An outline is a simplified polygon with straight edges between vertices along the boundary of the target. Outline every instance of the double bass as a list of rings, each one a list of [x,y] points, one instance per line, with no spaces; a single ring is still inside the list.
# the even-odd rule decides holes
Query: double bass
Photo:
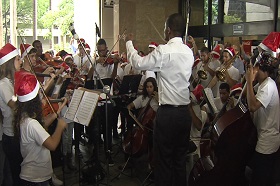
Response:
[[[197,162],[192,171],[189,178],[189,184],[197,186],[212,185],[218,186],[221,185],[248,185],[245,175],[245,168],[253,154],[256,145],[257,139],[257,132],[255,127],[252,121],[249,110],[240,102],[237,102],[239,103],[232,109],[226,112],[220,117],[217,120],[213,125],[210,138],[215,145],[213,149],[215,153],[215,160],[214,166],[210,166],[209,162],[204,158],[201,159]]]

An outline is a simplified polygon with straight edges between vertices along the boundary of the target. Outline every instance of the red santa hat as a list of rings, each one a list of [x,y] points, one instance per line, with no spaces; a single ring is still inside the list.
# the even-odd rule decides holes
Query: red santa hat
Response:
[[[0,65],[4,64],[6,62],[16,56],[19,55],[19,52],[12,44],[8,43],[0,49]]]
[[[69,58],[73,59],[73,56],[70,54],[65,54],[67,55],[63,56],[63,61],[67,61],[65,60]]]
[[[225,50],[224,48],[224,52],[228,52],[231,56],[232,58],[235,54],[235,52],[233,48],[229,47],[228,46]]]
[[[239,92],[239,94],[242,90],[242,84],[240,83],[236,84],[235,85],[231,87],[230,94],[231,95]]]
[[[13,102],[14,101],[16,101],[17,99],[21,102],[25,102],[29,101],[33,99],[37,96],[40,87],[39,83],[34,75],[29,72],[21,70],[16,72],[15,71],[14,94],[17,95],[12,97]]]
[[[195,60],[194,59],[194,63],[192,67],[193,68],[194,68],[198,65],[201,60],[198,56],[197,56]]]
[[[211,54],[212,54],[214,59],[219,59],[220,58],[221,50],[222,52],[222,48],[218,43],[218,46],[217,44],[211,52]]]
[[[91,48],[90,47],[86,42],[85,47],[86,52],[87,51],[91,51]]]
[[[151,42],[148,47],[151,48],[155,48],[159,45],[155,42]]]
[[[85,43],[85,39],[81,38],[77,41],[78,44],[83,43]]]
[[[268,52],[274,57],[276,57],[277,53],[279,53],[280,37],[280,32],[271,32],[259,45],[260,48]]]
[[[193,100],[194,101],[198,103],[200,103],[203,99],[203,89],[204,89],[202,85],[200,84],[198,84],[195,88],[190,94],[190,95]]]
[[[30,51],[30,50],[34,48],[32,45],[28,44],[20,44],[21,58],[23,59]]]

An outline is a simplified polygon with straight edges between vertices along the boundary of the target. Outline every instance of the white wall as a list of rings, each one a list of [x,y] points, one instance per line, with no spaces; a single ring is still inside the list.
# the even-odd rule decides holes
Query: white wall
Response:
[[[99,0],[74,0],[74,25],[76,32],[80,38],[84,38],[86,42],[90,45],[92,53],[95,49],[96,43],[96,33],[95,24],[96,22],[99,27]]]

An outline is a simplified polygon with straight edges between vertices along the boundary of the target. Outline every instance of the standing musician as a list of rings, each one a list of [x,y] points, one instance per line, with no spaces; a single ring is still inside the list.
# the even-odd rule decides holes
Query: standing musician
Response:
[[[55,131],[51,137],[48,133],[44,128],[42,113],[42,109],[41,100],[38,93],[40,88],[39,83],[33,74],[25,71],[20,71],[15,74],[15,93],[18,98],[18,104],[19,106],[15,116],[15,128],[19,138],[20,138],[20,147],[21,153],[23,157],[23,161],[21,164],[21,169],[20,173],[21,183],[20,185],[27,186],[34,184],[39,185],[48,185],[53,173],[51,158],[50,154],[50,150],[55,150],[59,143],[61,138],[61,135],[65,128],[66,124],[62,119],[58,119],[58,124]]]
[[[36,65],[36,57],[37,49],[36,49],[32,46],[28,44],[21,44],[20,46],[21,54],[21,58],[23,61],[23,63],[22,68],[26,71],[31,72],[31,67],[29,61],[30,58],[31,62],[31,63],[34,68]],[[56,75],[54,74],[54,70],[51,66],[50,68],[52,69],[48,72],[50,72],[50,78],[48,78],[45,82],[44,89],[47,94],[49,90],[49,89],[55,82]],[[47,71],[43,72],[46,73]],[[28,58],[29,56],[29,60]]]
[[[280,138],[279,113],[280,110],[279,105],[279,97],[277,88],[275,82],[269,77],[269,73],[273,70],[271,56],[267,54],[263,54],[259,62],[254,68],[250,63],[247,67],[246,77],[247,83],[247,100],[249,109],[253,114],[253,120],[258,132],[258,138],[257,143],[253,157],[252,162],[252,181],[251,185],[273,185],[273,169],[275,162],[276,156],[276,152],[279,148],[280,144]],[[253,85],[255,79],[259,84],[259,86],[256,95],[254,94]]]
[[[20,185],[20,180],[19,176],[20,172],[20,165],[22,161],[22,157],[20,153],[20,146],[18,140],[16,140],[15,136],[13,123],[14,115],[14,111],[16,108],[16,103],[14,99],[12,99],[14,94],[14,72],[19,71],[22,61],[19,55],[18,51],[14,46],[8,43],[0,49],[0,106],[3,118],[3,134],[2,138],[3,142],[3,150],[8,160],[11,170],[13,182],[13,185],[16,186]]]
[[[127,35],[126,40],[126,46],[129,60],[136,69],[143,70],[152,70],[158,72],[159,96],[159,102],[160,106],[157,111],[156,122],[154,130],[155,168],[155,185],[165,186],[166,185],[186,185],[186,156],[188,151],[191,123],[191,117],[189,112],[188,105],[190,103],[189,94],[189,81],[194,61],[193,53],[189,47],[183,43],[182,37],[184,36],[186,22],[180,14],[176,13],[169,16],[165,23],[164,33],[167,44],[158,46],[155,50],[148,55],[143,57],[139,56],[132,43],[133,35],[131,34]]]
[[[116,54],[112,55],[107,52],[109,52],[106,41],[102,38],[98,40],[97,44],[97,48],[98,56],[96,60],[96,67],[95,65],[96,70],[100,77],[100,79],[111,78],[114,80],[117,76],[121,79],[123,78],[123,72],[122,68],[118,65],[121,59],[118,54]],[[101,126],[103,130],[104,145],[104,149],[109,162],[109,165],[112,166],[114,165],[114,161],[112,160],[111,155],[107,152],[108,150],[112,151],[112,128],[114,133],[115,138],[118,138],[117,125],[118,118],[119,112],[119,105],[113,108],[113,107],[110,101],[107,103],[109,103],[107,109],[108,120],[107,125],[108,123],[107,130],[108,136],[106,136],[106,113],[105,106],[101,107],[100,112]],[[95,78],[97,74],[94,72],[93,76],[97,85],[99,80]],[[111,91],[112,93],[112,89],[111,87]],[[107,146],[108,144],[108,148],[107,150]],[[118,102],[115,103],[119,104]]]
[[[225,77],[225,82],[229,84],[230,87],[234,86],[240,79],[240,75],[238,69],[237,69],[229,62],[233,62],[232,59],[235,55],[234,49],[232,48],[226,48],[223,52],[223,63],[220,68],[219,66],[216,70],[216,74],[218,70],[222,70],[225,69],[224,73]],[[214,94],[214,97],[218,97],[219,95],[218,96],[219,91],[216,91],[214,90],[216,89],[218,90],[221,80],[218,79],[217,76],[214,76],[214,77],[210,82],[208,86],[208,87],[212,89],[213,93],[216,92],[217,92],[217,95]],[[229,63],[231,64],[228,64]]]
[[[193,70],[193,77],[195,77],[195,82],[201,84],[205,89],[211,80],[215,75],[215,70],[220,66],[220,62],[213,57],[210,55],[212,55],[207,47],[203,47],[200,51],[200,55],[201,61],[197,64]],[[198,73],[200,70],[205,72],[207,76],[206,79],[204,79],[200,78]]]
[[[31,72],[31,68],[33,67],[33,70],[36,65],[36,59],[37,49],[32,46],[28,44],[21,44],[20,47],[21,53],[21,57],[23,61],[22,71]],[[59,78],[61,78],[59,75],[63,72],[64,68],[62,67],[56,72],[51,70],[49,75],[50,75],[49,79],[48,76],[43,83],[43,87],[46,94],[51,93],[51,87],[55,86],[55,84],[57,80],[57,76],[59,76]],[[62,107],[57,110],[57,113],[50,113],[46,115],[43,115],[44,125],[43,125],[46,130],[47,130],[50,125],[54,122],[57,116],[60,112],[62,108]],[[52,177],[52,182],[62,183],[62,181],[58,180],[54,174]],[[42,99],[43,107],[48,106],[48,104],[45,99]],[[54,71],[53,67],[48,67],[48,69],[53,69]],[[48,70],[46,70],[44,73],[48,72]],[[32,67],[30,65],[30,63],[31,62]],[[29,63],[29,58],[30,60],[31,61]],[[51,95],[54,96],[54,94]]]
[[[80,44],[79,42],[78,49],[78,53],[73,56],[74,62],[79,70],[80,71],[80,75],[82,75],[87,76],[90,69],[91,68],[91,64],[90,61],[92,61],[92,58],[88,59],[87,55],[86,55],[84,50],[83,47],[86,47],[86,43],[82,42]],[[87,77],[84,79],[86,80]]]

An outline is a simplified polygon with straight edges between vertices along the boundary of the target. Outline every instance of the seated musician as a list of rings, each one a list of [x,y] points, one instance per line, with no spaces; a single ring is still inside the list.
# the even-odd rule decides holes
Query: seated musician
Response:
[[[252,178],[251,185],[276,185],[273,182],[273,171],[277,156],[278,158],[277,152],[279,148],[280,144],[279,121],[279,97],[277,87],[275,81],[268,76],[273,71],[272,60],[271,56],[267,54],[262,54],[260,61],[255,67],[252,67],[252,63],[248,65],[246,74],[245,74],[247,82],[247,101],[249,109],[253,114],[253,122],[257,129],[258,136],[257,143],[253,156],[251,164],[252,172]],[[256,95],[255,94],[253,88],[253,84],[256,79],[259,84]]]
[[[21,170],[20,175],[21,181],[21,185],[25,186],[30,185],[47,185],[52,178],[53,172],[50,151],[54,151],[58,145],[60,141],[62,132],[64,131],[66,124],[62,119],[58,119],[58,124],[55,131],[51,137],[48,133],[44,128],[44,122],[42,118],[42,106],[40,97],[38,93],[39,91],[39,83],[36,79],[34,75],[28,72],[20,71],[15,74],[15,93],[18,99],[18,109],[15,116],[15,129],[18,134],[20,138],[20,143],[21,153],[23,158],[23,162],[21,164]],[[26,86],[19,86],[23,84]],[[64,106],[60,105],[62,107]]]
[[[157,90],[158,90],[157,86],[156,79],[152,77],[148,77],[150,78],[147,78],[143,85],[144,89],[143,88],[143,93],[127,106],[127,110],[128,108],[130,110],[135,108],[136,109],[145,108],[149,103],[149,105],[155,113],[156,112],[159,106],[159,101],[158,94]],[[151,152],[153,152],[153,141],[152,132],[149,132],[148,139],[148,149],[149,155],[148,153],[149,159],[149,168],[151,169],[154,165],[153,166],[154,162],[153,156]],[[132,122],[129,118],[127,122],[127,129],[129,132],[132,128]],[[150,122],[146,127],[151,129],[152,131],[153,127]],[[156,119],[154,118],[149,118],[153,121]],[[143,114],[141,111],[137,114]],[[145,120],[144,117],[143,120]],[[151,123],[154,124],[154,123],[155,122]]]
[[[229,110],[233,108],[237,104],[237,100],[235,98],[231,97],[230,96],[230,89],[229,84],[225,83],[221,83],[219,87],[219,91],[220,97],[218,97],[214,98],[214,105],[217,109],[217,112],[220,112],[224,105],[225,104],[227,103],[226,108],[226,110]],[[203,104],[202,110],[203,110],[209,114],[211,112],[209,107],[206,103],[204,106]]]
[[[192,151],[190,147],[190,152],[188,153],[187,160],[187,175],[189,175],[195,163],[201,157],[200,150],[200,142],[201,138],[202,130],[207,120],[207,114],[205,111],[201,110],[200,105],[199,105],[202,100],[203,96],[202,92],[203,88],[202,86],[198,86],[190,93],[191,99],[191,103],[189,106],[190,113],[192,117],[192,122],[190,134],[190,145],[193,149]]]
[[[230,87],[234,86],[239,80],[240,82],[240,75],[238,69],[235,68],[232,64],[232,58],[236,57],[235,56],[235,53],[233,49],[234,48],[226,48],[223,52],[223,63],[220,68],[219,66],[216,70],[216,75],[217,73],[217,71],[220,70],[225,69],[224,74],[225,82],[229,84]],[[217,90],[219,89],[219,85],[223,82],[215,76],[211,81],[208,86],[208,87],[212,89],[213,93],[217,92],[217,95],[214,94],[214,97],[218,97],[219,95],[218,96],[219,91],[215,91],[215,89]]]
[[[157,86],[156,79],[152,77],[148,77],[150,78],[147,78],[143,85],[144,88],[145,86],[145,89],[143,89],[143,94],[135,99],[134,101],[127,106],[127,109],[131,110],[132,109],[137,109],[145,107],[146,105],[149,101],[151,98],[150,105],[154,111],[157,111],[158,107],[159,107],[158,100]]]

